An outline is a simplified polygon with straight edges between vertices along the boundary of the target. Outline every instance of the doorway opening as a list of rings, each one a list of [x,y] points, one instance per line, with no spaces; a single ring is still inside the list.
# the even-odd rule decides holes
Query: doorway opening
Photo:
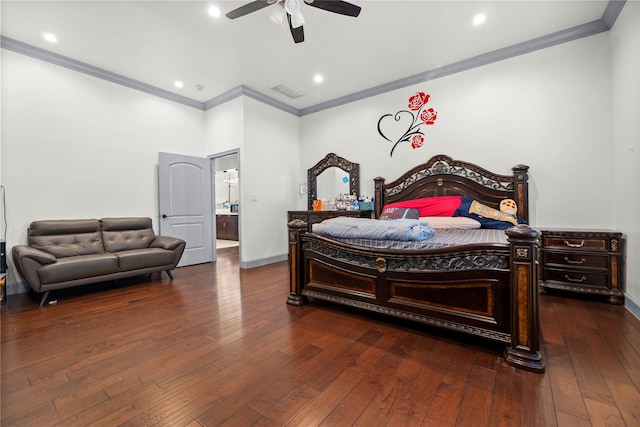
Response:
[[[226,152],[212,156],[212,162],[214,174],[213,193],[215,216],[215,241],[216,253],[226,255],[232,253],[239,253],[240,241],[240,213],[241,209],[240,204],[240,180],[238,150]]]

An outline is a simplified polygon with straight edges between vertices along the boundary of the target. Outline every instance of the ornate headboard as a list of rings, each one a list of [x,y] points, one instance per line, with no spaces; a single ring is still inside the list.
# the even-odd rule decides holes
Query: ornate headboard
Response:
[[[379,217],[385,204],[401,201],[428,197],[441,196],[466,195],[492,208],[499,209],[500,201],[507,198],[515,200],[518,207],[518,216],[529,222],[528,183],[528,166],[521,164],[512,167],[513,175],[502,175],[494,173],[472,163],[453,159],[446,155],[436,155],[423,164],[417,166],[410,170],[394,181],[387,184],[384,178],[378,177],[374,179],[375,187],[375,216]]]

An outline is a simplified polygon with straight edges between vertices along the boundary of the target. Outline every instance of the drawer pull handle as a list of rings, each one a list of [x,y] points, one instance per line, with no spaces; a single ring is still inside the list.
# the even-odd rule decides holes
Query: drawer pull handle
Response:
[[[580,248],[584,246],[585,242],[584,240],[581,240],[580,243],[574,244],[576,243],[570,243],[570,242],[565,240],[565,244],[570,247],[575,248]]]
[[[583,276],[579,279],[575,279],[570,277],[567,275],[565,275],[565,277],[568,281],[576,283],[580,283],[587,279],[585,278],[587,277]]]
[[[564,259],[567,263],[572,264],[578,264],[578,265],[582,264],[587,261],[586,260],[585,258],[580,259],[582,260],[577,261],[568,259],[568,257],[564,257]]]

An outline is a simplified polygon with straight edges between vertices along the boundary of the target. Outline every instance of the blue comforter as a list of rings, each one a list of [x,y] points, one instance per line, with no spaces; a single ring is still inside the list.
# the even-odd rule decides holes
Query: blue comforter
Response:
[[[401,241],[420,240],[425,240],[433,236],[434,230],[425,222],[413,219],[382,220],[362,218],[342,217],[338,217],[325,220],[320,223],[312,225],[312,231],[315,233],[332,237],[347,238],[361,238],[385,240],[397,240]]]

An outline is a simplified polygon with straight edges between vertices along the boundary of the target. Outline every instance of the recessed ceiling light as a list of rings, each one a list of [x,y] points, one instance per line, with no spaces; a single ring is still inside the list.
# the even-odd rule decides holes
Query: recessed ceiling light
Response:
[[[44,39],[52,43],[54,43],[58,41],[56,36],[54,34],[50,33],[44,33],[43,35]]]
[[[184,83],[180,81],[175,81],[174,84],[176,87],[181,88],[185,85],[182,84]]]
[[[314,82],[318,84],[323,82],[323,76],[320,74],[318,74],[314,76]]]
[[[473,24],[476,26],[480,25],[484,23],[486,19],[486,15],[481,13],[479,14],[477,14],[473,19]]]
[[[208,12],[211,16],[215,17],[219,17],[221,13],[220,9],[216,6],[210,6],[208,10]]]

